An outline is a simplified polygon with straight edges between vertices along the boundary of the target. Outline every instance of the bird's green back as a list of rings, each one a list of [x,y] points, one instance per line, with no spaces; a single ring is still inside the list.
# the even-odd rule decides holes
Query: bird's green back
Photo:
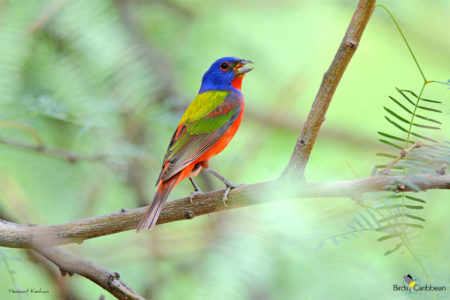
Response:
[[[203,118],[219,106],[223,102],[230,92],[228,91],[207,91],[198,95],[189,106],[186,110],[181,119],[180,124],[187,124],[192,123]]]

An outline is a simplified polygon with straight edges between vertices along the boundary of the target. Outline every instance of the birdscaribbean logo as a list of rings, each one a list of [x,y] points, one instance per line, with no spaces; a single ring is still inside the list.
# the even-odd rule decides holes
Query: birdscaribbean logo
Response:
[[[414,278],[409,274],[404,276],[403,275],[404,283],[406,283],[408,287],[408,293],[413,294],[417,293],[416,291],[415,293],[414,287],[418,282],[419,284],[418,286],[420,286],[420,280],[419,279],[414,277]]]
[[[416,294],[424,292],[434,292],[445,291],[447,290],[446,286],[427,284],[423,285],[418,277],[408,274],[403,276],[403,283],[398,285],[396,284],[393,285],[393,291],[402,291],[408,294]]]

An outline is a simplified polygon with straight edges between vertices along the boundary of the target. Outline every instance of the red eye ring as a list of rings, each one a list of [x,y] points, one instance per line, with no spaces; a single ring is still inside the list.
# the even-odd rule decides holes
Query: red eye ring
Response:
[[[230,67],[229,64],[225,63],[221,63],[220,66],[220,70],[225,71],[227,71],[229,68]]]

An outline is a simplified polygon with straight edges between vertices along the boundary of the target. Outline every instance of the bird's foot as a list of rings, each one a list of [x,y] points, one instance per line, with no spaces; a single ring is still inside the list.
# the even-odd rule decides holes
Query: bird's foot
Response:
[[[210,168],[207,168],[205,169],[217,178],[226,185],[226,189],[223,195],[222,199],[225,207],[227,207],[226,200],[227,202],[228,195],[231,190],[232,189],[243,184],[236,184],[231,182],[221,175],[219,174],[214,170]]]
[[[197,196],[201,195],[204,193],[199,189],[197,190],[196,190],[189,195],[190,203],[193,204],[193,199]]]
[[[203,194],[203,193],[196,183],[195,182],[192,177],[189,177],[189,179],[192,184],[194,188],[194,192],[193,192],[189,195],[190,203],[193,204],[193,198],[197,196]]]
[[[241,185],[244,185],[241,183],[237,184],[229,182],[230,181],[226,180],[228,182],[223,182],[226,184],[226,188],[224,193],[222,197],[222,200],[225,207],[227,207],[228,206],[226,202],[227,201],[229,192],[233,189]]]

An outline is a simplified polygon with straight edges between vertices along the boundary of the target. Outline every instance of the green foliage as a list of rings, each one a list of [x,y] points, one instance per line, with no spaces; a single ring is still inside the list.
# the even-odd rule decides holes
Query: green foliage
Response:
[[[392,132],[378,131],[380,142],[388,146],[388,151],[376,153],[377,156],[387,159],[387,163],[375,165],[379,174],[392,175],[399,175],[404,178],[387,188],[393,191],[382,196],[375,196],[370,203],[366,198],[365,211],[353,217],[353,224],[347,224],[345,230],[337,235],[324,237],[319,244],[320,248],[325,240],[332,240],[336,245],[338,242],[337,238],[345,238],[350,235],[357,236],[361,233],[374,232],[384,234],[376,240],[380,242],[388,241],[395,243],[394,247],[383,254],[388,256],[405,246],[428,276],[427,271],[413,246],[413,237],[418,229],[424,229],[426,219],[418,212],[423,212],[427,200],[401,192],[402,185],[410,188],[414,191],[419,192],[420,188],[411,182],[411,178],[420,179],[416,174],[434,174],[441,164],[450,161],[450,149],[447,142],[440,142],[432,135],[435,130],[441,129],[442,122],[438,120],[442,111],[440,107],[443,101],[422,98],[425,88],[432,82],[427,80],[414,54],[396,20],[386,7],[378,5],[386,10],[394,22],[410,52],[424,81],[419,94],[410,90],[395,88],[399,95],[387,97],[391,100],[390,105],[382,106],[386,113],[385,119],[391,126]],[[426,145],[415,147],[415,143],[420,142]],[[374,226],[369,220],[373,220]]]
[[[415,122],[415,118],[419,118],[430,124],[442,124],[441,122],[436,120],[433,115],[433,118],[415,113],[419,110],[424,110],[424,113],[430,112],[439,113],[443,112],[430,106],[418,105],[422,101],[438,104],[443,103],[439,101],[419,98],[414,92],[407,90],[401,90],[397,88],[398,93],[402,96],[400,101],[389,95],[389,99],[399,107],[402,108],[402,112],[407,114],[407,117],[403,117],[393,109],[391,109],[385,106],[382,108],[391,116],[385,116],[385,119],[392,125],[404,133],[406,133],[405,137],[390,134],[379,131],[378,133],[383,137],[389,138],[394,141],[388,142],[386,140],[380,139],[380,141],[398,149],[402,149],[410,144],[416,143],[410,137],[411,135],[420,139],[436,143],[436,140],[411,130],[417,130],[416,127],[433,130],[440,129],[440,127],[428,125],[429,124],[419,124]],[[409,92],[414,99],[415,97],[415,102],[405,95]],[[393,142],[400,141],[405,143],[401,146]],[[386,153],[379,153],[378,156],[386,156]],[[402,123],[407,125],[401,125]]]
[[[433,114],[443,113],[436,106],[442,103],[441,101],[426,99],[409,90],[397,89],[400,98],[388,97],[395,106],[391,108],[384,106],[384,110],[388,113],[384,118],[396,129],[395,133],[377,132],[381,137],[379,141],[391,147],[391,152],[382,152],[375,155],[392,160],[400,155],[399,149],[406,149],[419,141],[422,142],[426,141],[425,150],[412,149],[394,165],[382,164],[375,166],[380,172],[394,175],[401,174],[405,178],[399,181],[391,188],[397,190],[399,186],[404,185],[416,191],[421,190],[408,179],[417,174],[435,173],[436,167],[436,161],[430,150],[435,148],[437,141],[426,134],[441,127],[429,125],[430,124],[442,124]],[[394,192],[379,200],[383,204],[371,207],[383,218],[379,222],[383,224],[375,230],[385,234],[377,241],[398,240],[396,245],[392,250],[386,251],[385,256],[399,249],[406,243],[411,244],[409,236],[414,233],[414,229],[420,229],[424,227],[425,219],[417,214],[419,210],[424,210],[424,205],[415,205],[414,202],[427,203],[424,199],[410,196],[403,192],[398,194]],[[425,123],[416,123],[419,118]],[[426,84],[425,82],[420,94],[421,96]]]
[[[406,186],[417,192],[421,190],[408,179],[413,178],[415,174],[435,173],[436,167],[436,161],[430,150],[435,148],[438,141],[428,135],[430,131],[439,130],[442,123],[436,119],[437,115],[443,112],[437,108],[443,101],[427,99],[421,97],[427,85],[431,83],[426,78],[406,38],[394,17],[386,7],[381,6],[390,15],[409,50],[424,81],[419,94],[409,90],[396,88],[399,97],[388,96],[394,106],[390,107],[384,106],[386,120],[396,129],[395,133],[377,132],[382,137],[378,140],[394,149],[391,153],[377,153],[378,156],[396,160],[396,151],[399,156],[398,149],[402,149],[402,155],[399,160],[389,164],[376,165],[376,169],[381,169],[380,173],[385,173],[394,175],[401,174],[404,178],[400,180],[391,188],[397,192],[402,185]],[[414,229],[424,228],[425,219],[417,214],[419,210],[423,210],[425,206],[413,204],[414,202],[427,203],[424,199],[410,196],[403,192],[388,195],[378,201],[382,203],[371,207],[383,218],[378,222],[383,223],[376,231],[385,233],[377,241],[397,240],[397,243],[393,249],[386,252],[385,256],[399,249],[404,245],[407,245],[413,256],[417,258],[411,245],[410,235],[414,233]],[[424,150],[418,155],[415,146],[418,141],[425,143]],[[426,273],[422,263],[418,261]],[[393,171],[393,169],[402,171]]]

